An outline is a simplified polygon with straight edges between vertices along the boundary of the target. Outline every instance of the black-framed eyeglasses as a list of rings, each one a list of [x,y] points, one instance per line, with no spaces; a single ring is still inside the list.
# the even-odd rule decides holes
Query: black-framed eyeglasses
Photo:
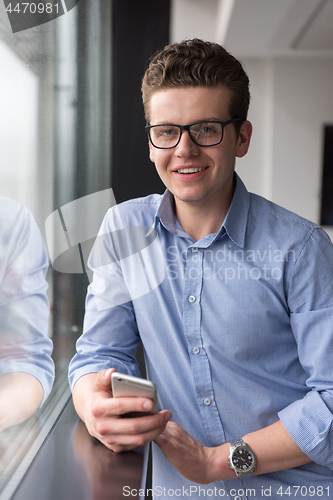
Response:
[[[188,131],[190,137],[195,144],[202,147],[208,147],[217,145],[222,141],[224,128],[226,125],[242,120],[239,118],[223,121],[210,121],[196,122],[186,125],[165,124],[155,125],[151,125],[147,124],[145,128],[148,134],[150,142],[155,148],[162,149],[170,149],[176,147],[179,143],[184,130]]]

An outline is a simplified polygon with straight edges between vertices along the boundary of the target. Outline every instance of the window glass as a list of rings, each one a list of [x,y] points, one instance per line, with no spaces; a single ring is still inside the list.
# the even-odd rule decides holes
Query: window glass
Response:
[[[27,18],[22,13],[14,19],[14,7],[23,3],[0,2],[0,104],[1,108],[0,127],[1,160],[0,165],[0,196],[18,202],[29,209],[31,216],[14,217],[15,210],[9,207],[4,221],[8,223],[8,238],[3,236],[0,245],[0,270],[5,277],[12,276],[17,261],[13,258],[17,254],[23,272],[15,274],[15,286],[19,287],[29,273],[27,253],[36,256],[38,248],[43,244],[47,250],[46,264],[52,264],[57,237],[66,238],[65,230],[59,237],[54,221],[65,213],[77,218],[77,225],[82,226],[88,214],[94,212],[95,222],[105,211],[106,196],[110,195],[110,132],[111,2],[81,0],[49,3],[60,10],[46,17],[32,11]],[[56,271],[52,265],[48,267],[46,278],[48,285],[47,294],[49,305],[37,305],[30,296],[29,305],[25,305],[26,297],[12,295],[13,306],[9,309],[2,308],[2,319],[5,313],[11,327],[0,333],[0,358],[12,359],[20,350],[18,346],[30,344],[34,350],[38,337],[37,330],[46,330],[47,338],[52,340],[54,347],[55,380],[52,391],[41,407],[31,416],[23,413],[21,424],[13,418],[0,433],[0,490],[5,499],[13,491],[70,397],[67,375],[68,364],[74,352],[75,342],[81,332],[86,290],[89,279],[84,266],[78,269],[76,264],[82,264],[77,241],[74,264],[60,265]],[[38,243],[35,234],[30,234],[34,219],[44,243]],[[4,295],[5,282],[2,278],[0,282],[0,309],[5,303]],[[0,360],[0,392],[7,365]],[[15,329],[15,325],[24,325],[25,317],[30,336],[24,337],[25,326]],[[38,365],[33,354],[29,354],[27,364]],[[49,320],[45,319],[45,306],[50,310]],[[94,204],[89,203],[89,196],[94,196]],[[3,409],[0,404],[0,429]],[[20,323],[15,314],[21,310]],[[87,202],[76,202],[84,196]],[[24,316],[24,306],[29,313]]]

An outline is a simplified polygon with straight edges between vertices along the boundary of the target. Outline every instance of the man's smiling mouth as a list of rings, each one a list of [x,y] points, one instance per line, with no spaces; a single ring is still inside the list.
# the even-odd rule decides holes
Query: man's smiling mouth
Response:
[[[195,167],[191,168],[186,168],[180,169],[176,171],[177,173],[186,174],[190,174],[200,172],[206,169],[208,167]]]

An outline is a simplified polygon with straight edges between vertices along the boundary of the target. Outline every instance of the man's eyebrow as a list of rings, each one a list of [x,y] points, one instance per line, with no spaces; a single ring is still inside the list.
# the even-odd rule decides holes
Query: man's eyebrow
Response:
[[[197,123],[216,122],[226,121],[230,118],[227,118],[224,120],[221,119],[216,117],[211,117],[207,118],[201,118],[197,120],[189,122],[190,123],[188,123],[184,125],[195,123]],[[151,122],[150,125],[183,125],[181,124],[169,121],[160,121],[156,123],[152,124]]]

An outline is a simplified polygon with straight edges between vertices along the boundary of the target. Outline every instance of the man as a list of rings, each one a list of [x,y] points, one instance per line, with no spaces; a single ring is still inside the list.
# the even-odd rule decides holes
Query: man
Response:
[[[1,231],[0,254],[0,312],[1,316],[0,337],[0,431],[8,427],[26,420],[43,404],[51,390],[54,378],[54,364],[51,357],[52,349],[52,342],[48,337],[49,305],[46,293],[47,287],[45,276],[49,265],[47,253],[38,227],[29,210],[16,201],[0,197],[0,223]]]
[[[281,498],[285,495],[307,498],[329,495],[333,466],[333,385],[332,352],[333,328],[333,248],[327,236],[319,227],[247,191],[234,171],[235,157],[242,158],[248,151],[252,129],[247,117],[249,101],[248,79],[240,63],[217,44],[191,40],[166,47],[152,59],[144,77],[142,88],[149,140],[150,157],[167,189],[165,194],[130,201],[109,210],[102,227],[103,243],[93,253],[90,261],[96,275],[88,293],[84,335],[78,340],[78,352],[71,365],[70,374],[75,406],[90,433],[116,452],[133,449],[153,439],[153,489],[155,497],[190,496],[272,497]],[[112,399],[110,377],[113,370],[139,375],[134,356],[140,337],[144,345],[148,377],[157,384],[160,413],[132,419],[120,417],[128,412],[150,410],[151,401],[140,398]],[[137,265],[129,264],[130,254],[121,250],[120,233],[129,236],[134,227],[146,228],[146,235],[157,232],[165,278],[152,279],[159,274],[158,260],[138,251]],[[149,292],[136,281],[140,261],[150,279]]]

